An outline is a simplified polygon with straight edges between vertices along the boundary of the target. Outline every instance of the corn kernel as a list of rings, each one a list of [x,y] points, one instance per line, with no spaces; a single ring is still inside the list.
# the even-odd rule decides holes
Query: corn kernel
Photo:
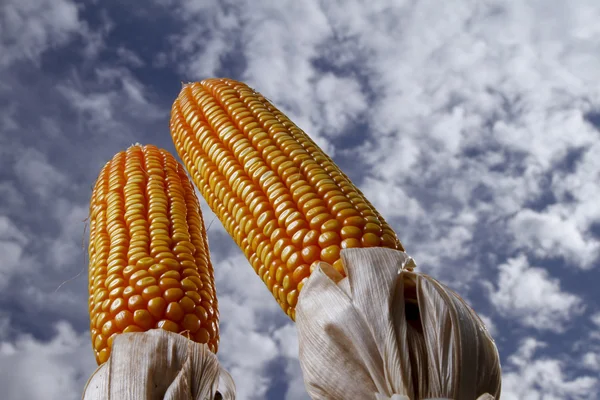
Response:
[[[216,307],[213,272],[209,256],[204,223],[194,188],[181,164],[169,153],[154,146],[135,145],[122,152],[117,153],[102,169],[95,184],[90,202],[89,289],[90,328],[96,360],[99,364],[107,361],[114,336],[124,332],[139,332],[161,327],[178,333],[187,330],[196,332],[205,325],[209,335],[202,338],[214,352],[218,347],[218,318],[212,307]],[[203,305],[207,301],[211,308],[209,313]]]
[[[298,295],[306,279],[319,261],[328,262],[342,272],[340,254],[341,248],[382,246],[402,250],[402,246],[393,231],[361,193],[311,139],[261,95],[242,83],[227,79],[209,79],[204,81],[185,85],[172,107],[170,129],[175,146],[194,182],[211,207],[285,312],[293,318]],[[203,325],[194,335],[199,337],[212,330]],[[202,320],[203,314],[196,309],[196,315]]]

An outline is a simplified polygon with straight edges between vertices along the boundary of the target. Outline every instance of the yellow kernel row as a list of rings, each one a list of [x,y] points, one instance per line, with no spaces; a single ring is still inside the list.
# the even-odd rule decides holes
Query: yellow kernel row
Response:
[[[90,328],[97,361],[100,365],[107,360],[114,337],[121,332],[137,332],[157,328],[185,334],[195,341],[208,344],[212,351],[217,352],[219,339],[217,302],[214,284],[214,274],[209,255],[205,229],[197,197],[183,167],[167,152],[154,146],[135,145],[117,154],[102,169],[93,190],[90,204],[89,287]]]
[[[394,232],[363,195],[313,141],[263,97],[242,83],[225,79],[210,79],[185,86],[173,105],[171,116],[171,133],[175,146],[189,173],[202,194],[285,312],[293,319],[298,295],[305,281],[318,261],[326,261],[344,274],[339,252],[344,248],[381,246],[403,250]]]

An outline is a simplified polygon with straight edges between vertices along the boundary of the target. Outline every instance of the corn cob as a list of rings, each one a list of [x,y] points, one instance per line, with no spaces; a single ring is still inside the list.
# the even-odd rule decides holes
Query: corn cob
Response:
[[[90,206],[89,277],[89,304],[91,336],[97,362],[101,364],[108,359],[113,338],[121,332],[139,332],[157,328],[184,334],[194,341],[205,343],[216,353],[219,341],[217,300],[204,223],[195,191],[182,165],[168,152],[151,145],[133,145],[125,151],[119,152],[102,169],[93,189]]]
[[[287,315],[295,320],[295,306],[302,287],[318,261],[326,261],[344,275],[339,251],[344,248],[377,246],[404,250],[395,233],[363,195],[309,137],[261,95],[242,83],[226,79],[209,79],[184,86],[172,107],[170,129],[176,149],[193,180],[208,203]]]

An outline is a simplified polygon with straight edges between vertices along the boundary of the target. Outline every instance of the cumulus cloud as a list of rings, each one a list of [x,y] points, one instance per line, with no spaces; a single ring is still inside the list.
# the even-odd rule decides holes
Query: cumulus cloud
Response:
[[[284,400],[310,400],[310,398],[307,394],[302,376],[302,372],[299,364],[297,360],[293,359],[287,361],[285,368],[285,372],[288,386],[285,395]]]
[[[278,355],[277,343],[270,334],[275,328],[274,324],[281,311],[269,292],[241,254],[227,259],[219,260],[212,258],[215,265],[215,277],[218,290],[219,308],[220,312],[221,340],[219,356],[224,365],[230,372],[235,380],[239,398],[244,399],[259,399],[264,398],[272,380],[267,371],[269,364],[275,360]]]
[[[0,52],[3,56],[0,60],[0,66],[5,66],[17,60],[25,59],[36,62],[38,57],[49,48],[62,45],[69,41],[82,27],[77,5],[69,0],[62,0],[58,1],[48,0],[40,1],[36,0],[14,1],[9,0],[3,2],[0,6],[0,43]]]
[[[136,78],[128,68],[109,66],[96,67],[93,73],[93,80],[86,79],[77,72],[73,73],[68,80],[59,84],[57,90],[67,100],[69,105],[78,113],[80,124],[79,128],[88,132],[92,132],[98,136],[117,136],[130,138],[130,142],[139,135],[134,128],[134,121],[154,121],[167,116],[170,110],[158,107],[150,97],[149,89]],[[80,131],[80,136],[84,131]]]
[[[301,3],[283,3],[275,1],[256,2],[246,1],[233,4],[213,1],[180,1],[177,9],[181,19],[195,23],[186,25],[183,34],[177,37],[175,50],[179,57],[179,68],[188,77],[198,79],[213,77],[221,71],[233,72],[277,104],[300,128],[309,132],[318,145],[333,156],[334,148],[323,135],[327,128],[320,121],[322,109],[322,101],[331,94],[332,86],[346,83],[342,90],[346,98],[341,100],[350,107],[348,113],[365,107],[358,85],[350,80],[332,76],[321,78],[312,61],[319,56],[319,46],[332,34],[327,18],[317,1],[312,0]],[[246,67],[240,71],[231,71],[228,62]],[[199,42],[197,37],[209,37],[207,41]],[[318,80],[320,89],[315,91]],[[335,117],[329,112],[330,119]],[[348,117],[336,116],[336,119]]]
[[[21,152],[14,166],[14,171],[21,184],[39,196],[43,200],[47,200],[52,193],[56,193],[57,189],[63,188],[68,182],[68,177],[62,172],[52,165],[48,163],[46,155],[33,148],[28,148]]]
[[[309,400],[309,396],[306,392],[302,375],[302,371],[298,359],[298,355],[299,345],[296,327],[289,323],[279,328],[273,333],[273,337],[277,343],[279,352],[284,359],[285,365],[284,372],[286,377],[287,387],[284,398],[286,400]]]
[[[361,1],[323,6],[336,36],[331,39],[344,54],[329,61],[338,68],[360,65],[367,87],[377,94],[368,109],[370,140],[355,153],[372,167],[372,173],[388,184],[416,194],[432,225],[442,226],[462,213],[473,214],[482,224],[510,219],[513,214],[523,209],[523,215],[536,215],[535,203],[554,201],[547,194],[549,185],[556,188],[556,195],[568,181],[576,179],[580,185],[569,184],[569,195],[576,196],[577,204],[566,209],[550,208],[543,213],[546,224],[558,220],[567,231],[558,242],[556,229],[537,229],[527,244],[521,215],[503,233],[504,225],[495,226],[495,234],[504,237],[490,245],[496,246],[511,238],[533,251],[536,242],[545,244],[538,251],[549,257],[568,255],[567,262],[587,268],[592,267],[598,256],[597,243],[588,233],[592,207],[581,205],[597,187],[590,178],[600,170],[587,151],[571,170],[561,163],[575,149],[597,144],[597,133],[584,117],[600,97],[588,68],[599,59],[585,56],[588,48],[598,46],[589,39],[594,29],[586,25],[597,10],[590,1],[580,1],[577,9],[563,9],[560,19],[539,2],[469,3],[434,5],[430,2],[403,3],[397,7],[387,7],[383,1],[365,11]],[[423,241],[407,235],[418,251],[437,239],[435,230],[430,230]],[[487,235],[481,235],[466,252],[483,245]],[[575,208],[582,217],[569,218]],[[405,219],[416,219],[407,208]],[[355,38],[350,45],[343,40],[349,37]],[[548,184],[548,175],[558,177]],[[575,60],[586,59],[586,66]]]
[[[592,315],[591,319],[594,324],[600,329],[600,312]]]
[[[2,250],[0,253],[0,289],[6,286],[10,278],[20,267],[25,247],[30,239],[17,227],[11,219],[4,215],[0,215],[0,247]]]
[[[87,243],[85,239],[89,232],[86,228],[86,223],[88,216],[88,207],[83,205],[76,205],[72,203],[63,201],[58,201],[55,208],[55,212],[61,222],[61,233],[56,237],[49,240],[48,249],[49,251],[47,255],[52,262],[55,269],[59,271],[68,270],[76,260],[82,264],[87,260],[84,256],[87,251],[86,247]]]
[[[518,350],[508,358],[508,363],[504,366],[502,398],[511,400],[530,399],[535,400],[548,399],[552,400],[567,399],[580,400],[594,398],[600,394],[600,389],[597,378],[587,375],[574,377],[569,371],[568,367],[563,361],[548,357],[535,357],[536,353],[548,345],[529,336],[521,342]]]
[[[391,187],[383,180],[368,177],[363,180],[361,187],[364,194],[373,204],[377,209],[385,210],[385,217],[394,218],[406,216],[410,216],[410,220],[416,220],[425,216],[425,211],[419,202],[414,196],[407,192],[401,187],[395,186]]]
[[[54,326],[55,334],[50,341],[41,341],[26,333],[20,334],[14,341],[6,340],[0,340],[0,385],[3,389],[3,398],[7,400],[19,400],[25,398],[33,398],[49,400],[74,400],[80,398],[84,384],[96,367],[95,363],[91,357],[87,356],[91,351],[91,344],[88,331],[79,335],[68,323],[59,321]]]
[[[516,318],[522,325],[539,330],[547,330],[560,333],[564,331],[572,319],[583,311],[583,306],[581,298],[573,294],[561,290],[558,279],[550,277],[547,271],[538,267],[530,266],[525,255],[520,255],[499,266],[499,275],[497,287],[488,283],[489,295],[491,301],[500,313],[509,318]]]
[[[516,247],[525,248],[540,258],[562,257],[568,262],[587,268],[592,268],[600,252],[600,243],[594,238],[588,235],[577,226],[577,222],[569,215],[561,215],[551,211],[542,213],[527,209],[517,213],[509,225],[514,233]]]
[[[600,353],[594,352],[589,352],[584,354],[582,358],[582,362],[584,366],[594,371],[600,371]]]
[[[590,331],[589,332],[589,337],[594,340],[600,342],[600,312],[597,312],[592,315],[590,319],[591,319],[592,324],[594,325],[592,330]],[[600,347],[598,350],[600,351]]]
[[[321,104],[319,116],[313,116],[316,125],[320,127],[319,132],[328,137],[335,137],[342,138],[346,132],[347,124],[351,122],[357,122],[363,119],[368,106],[366,98],[357,79],[350,77],[341,77],[331,73],[326,73],[318,78],[315,87],[315,92],[316,100]]]
[[[122,62],[133,67],[143,67],[146,63],[133,51],[124,47],[119,47],[116,51]]]

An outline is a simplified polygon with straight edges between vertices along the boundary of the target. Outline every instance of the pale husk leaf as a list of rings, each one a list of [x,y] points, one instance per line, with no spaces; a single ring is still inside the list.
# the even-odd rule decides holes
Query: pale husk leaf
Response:
[[[343,277],[327,263],[320,263],[305,284],[296,307],[296,320],[299,338],[299,356],[307,391],[313,399],[333,400],[360,399],[381,399],[408,400],[442,398],[447,399],[498,399],[500,394],[500,363],[495,344],[475,312],[454,292],[428,275],[403,268],[411,259],[403,252],[384,248],[342,249],[342,259],[347,278]]]
[[[221,367],[215,354],[210,351],[207,345],[194,342],[179,334],[159,329],[155,329],[144,332],[118,334],[114,341],[109,359],[97,369],[88,381],[82,399],[87,400],[213,400],[218,390],[224,400],[235,400],[235,385],[229,373]]]

